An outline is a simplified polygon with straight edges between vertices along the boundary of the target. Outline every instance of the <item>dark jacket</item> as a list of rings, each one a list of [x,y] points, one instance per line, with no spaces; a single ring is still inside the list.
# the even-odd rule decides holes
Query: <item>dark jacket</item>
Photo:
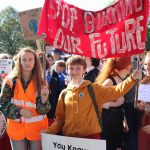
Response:
[[[91,70],[87,73],[85,73],[84,80],[88,80],[92,82],[93,83],[98,75],[99,74],[99,70],[96,68],[95,68]]]

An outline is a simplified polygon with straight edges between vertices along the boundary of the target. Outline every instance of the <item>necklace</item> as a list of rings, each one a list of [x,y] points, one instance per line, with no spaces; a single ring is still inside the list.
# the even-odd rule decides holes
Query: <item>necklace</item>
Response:
[[[117,74],[117,75],[121,81],[123,81],[129,76],[127,75],[123,78],[119,75]]]

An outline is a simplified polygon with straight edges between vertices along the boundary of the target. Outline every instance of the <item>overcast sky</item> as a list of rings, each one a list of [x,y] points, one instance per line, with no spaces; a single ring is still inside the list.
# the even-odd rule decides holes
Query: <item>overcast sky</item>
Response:
[[[22,11],[31,9],[41,7],[43,7],[44,3],[45,0],[0,0],[0,10],[6,8],[7,6],[11,6],[17,10],[18,11]],[[92,11],[96,10],[94,11],[100,10],[107,6],[109,2],[116,1],[114,0],[63,0],[65,1],[79,7],[80,8],[87,10],[92,10],[90,11],[94,10]]]
[[[18,11],[22,11],[31,9],[41,7],[43,7],[44,1],[45,0],[0,0],[0,10],[6,8],[7,6],[11,6],[17,10]]]
[[[107,5],[113,2],[117,1],[119,0],[63,0],[65,1],[79,7],[79,8],[87,10],[96,11],[101,10],[106,7],[109,6]]]

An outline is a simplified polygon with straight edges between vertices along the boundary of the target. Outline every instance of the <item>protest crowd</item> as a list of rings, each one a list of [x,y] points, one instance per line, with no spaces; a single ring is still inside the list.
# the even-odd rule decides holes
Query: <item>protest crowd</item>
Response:
[[[135,102],[137,80],[140,79],[141,84],[149,84],[150,60],[150,53],[147,52],[146,56],[141,55],[142,59],[141,63],[141,67],[144,68],[141,73],[139,70],[134,70],[137,62],[136,56],[132,57],[110,58],[104,60],[95,58],[83,57],[76,55],[70,55],[65,58],[65,53],[54,47],[51,52],[46,54],[46,76],[47,86],[43,88],[42,81],[43,54],[41,50],[35,51],[29,47],[27,47],[20,50],[18,54],[15,57],[15,62],[13,62],[13,69],[10,74],[2,78],[1,79],[1,109],[9,121],[7,131],[0,140],[0,146],[2,149],[11,150],[11,146],[15,150],[30,148],[31,149],[41,149],[40,133],[43,131],[47,133],[55,134],[59,134],[67,136],[106,140],[107,150],[147,150],[149,147],[149,133],[150,129],[149,114],[149,103],[136,100]],[[101,123],[100,126],[94,109],[89,106],[92,105],[87,87],[92,86],[98,107],[98,110],[101,115]],[[14,59],[7,54],[1,54],[1,59]],[[15,84],[14,90],[12,90],[13,84]],[[29,105],[22,105],[26,102]],[[112,85],[117,85],[117,87],[112,87]],[[35,86],[38,93],[35,92]]]
[[[2,114],[7,122],[6,132],[0,131],[0,150],[45,150],[42,141],[43,134],[48,135],[55,135],[58,137],[67,137],[85,139],[91,139],[95,141],[105,141],[106,146],[105,150],[150,150],[150,101],[149,97],[150,89],[150,51],[145,50],[146,31],[147,17],[145,10],[148,5],[140,0],[131,1],[121,0],[116,2],[111,6],[98,12],[83,11],[62,1],[60,2],[53,0],[45,0],[42,14],[42,18],[39,24],[38,34],[44,39],[42,44],[44,49],[45,44],[51,48],[46,51],[42,49],[34,49],[29,46],[19,49],[17,54],[13,56],[6,53],[0,54],[0,118]],[[53,144],[54,148],[65,149],[65,145],[61,145],[55,141]],[[78,148],[68,145],[68,150],[84,149]],[[115,19],[115,13],[121,8]],[[0,126],[5,124],[0,119]],[[81,18],[84,14],[84,24]],[[68,22],[64,22],[67,15]],[[62,11],[58,6],[63,7]],[[77,11],[80,16],[77,17]],[[124,1],[126,5],[123,7]],[[99,18],[102,14],[103,18]],[[79,23],[75,21],[79,19]],[[84,31],[79,31],[84,28]],[[82,49],[86,48],[85,52]],[[130,14],[132,19],[130,21]],[[98,149],[102,150],[100,146]],[[111,25],[113,26],[111,31]]]

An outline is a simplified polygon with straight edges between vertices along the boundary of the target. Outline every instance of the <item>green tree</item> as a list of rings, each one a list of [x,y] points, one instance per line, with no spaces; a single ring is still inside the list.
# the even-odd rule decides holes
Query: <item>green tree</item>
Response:
[[[146,51],[150,51],[150,21],[147,28],[147,34],[146,47]]]
[[[26,46],[30,46],[34,48],[36,48],[36,44],[35,41],[28,41],[23,39],[23,35],[21,29],[21,27],[19,21],[19,17],[17,12],[14,8],[9,6],[10,7],[8,7],[0,12],[0,53],[5,52],[9,54],[13,55],[22,47]]]

